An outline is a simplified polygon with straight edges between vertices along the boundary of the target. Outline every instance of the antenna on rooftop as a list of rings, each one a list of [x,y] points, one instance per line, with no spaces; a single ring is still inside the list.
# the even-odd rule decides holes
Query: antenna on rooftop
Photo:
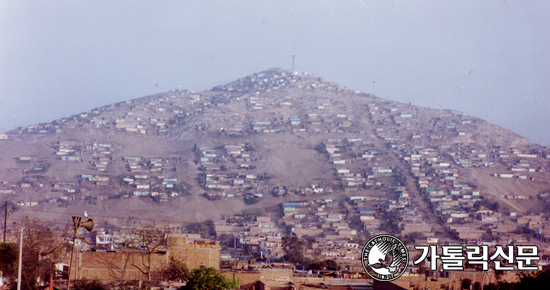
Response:
[[[292,70],[294,70],[294,64],[295,56],[297,55],[291,55],[292,59]]]

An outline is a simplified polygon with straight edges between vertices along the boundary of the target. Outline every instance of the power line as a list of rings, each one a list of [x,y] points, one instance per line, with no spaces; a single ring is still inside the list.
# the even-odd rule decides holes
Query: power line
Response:
[[[120,216],[98,215],[94,215],[93,218],[116,219],[125,220],[123,219],[130,220],[140,220],[149,221],[166,222],[170,222],[186,224],[192,224],[192,222],[188,222],[179,220],[171,219],[162,219],[148,218],[144,218],[132,216],[126,217]],[[62,212],[47,210],[41,210],[33,209],[21,208],[17,210],[27,211],[38,212],[52,213],[62,215],[66,215],[71,216],[76,215],[80,215],[80,211],[79,213],[69,212]],[[13,219],[17,219],[15,218],[10,218]],[[18,219],[21,220],[25,220],[23,219]]]

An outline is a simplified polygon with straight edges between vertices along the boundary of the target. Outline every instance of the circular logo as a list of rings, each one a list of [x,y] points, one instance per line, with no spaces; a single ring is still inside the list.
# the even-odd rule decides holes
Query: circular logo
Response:
[[[366,273],[374,279],[380,281],[392,281],[400,277],[406,270],[409,260],[409,256],[407,248],[403,242],[398,238],[392,235],[385,234],[375,236],[368,241],[364,246],[361,255],[361,262]]]

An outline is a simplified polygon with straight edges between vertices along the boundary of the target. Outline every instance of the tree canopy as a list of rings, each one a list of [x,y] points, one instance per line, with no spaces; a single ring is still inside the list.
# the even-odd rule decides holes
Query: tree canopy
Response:
[[[1,271],[5,277],[11,277],[15,274],[18,257],[19,250],[17,244],[8,242],[0,243],[0,273]]]
[[[193,223],[186,226],[185,227],[185,231],[191,233],[196,234],[200,234],[202,239],[203,238],[208,239],[212,237],[216,237],[216,233],[214,223],[212,220],[207,220],[202,223]]]
[[[212,267],[207,268],[203,267],[201,268],[193,269],[188,275],[188,280],[185,286],[178,289],[181,290],[220,290],[239,289],[239,281],[232,281],[224,276],[216,269]]]
[[[303,264],[305,259],[304,255],[306,243],[307,242],[295,236],[286,236],[282,238],[282,244],[285,255],[283,256],[284,260],[292,263]]]
[[[337,264],[337,262],[331,259],[326,259],[326,260],[309,264],[307,268],[309,270],[322,270],[335,271],[340,270],[341,267]]]

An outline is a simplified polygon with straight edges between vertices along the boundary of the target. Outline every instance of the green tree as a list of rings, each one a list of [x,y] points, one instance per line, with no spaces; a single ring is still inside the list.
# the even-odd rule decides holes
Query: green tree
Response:
[[[249,205],[257,203],[260,201],[258,198],[252,197],[245,197],[244,200],[245,204]]]
[[[230,234],[225,234],[225,233],[218,236],[218,240],[222,246],[230,248],[232,248],[240,246],[240,239],[235,236],[236,235]]]
[[[498,211],[500,208],[500,204],[497,202],[491,202],[491,201],[487,199],[483,199],[483,200],[476,201],[473,206],[473,208],[475,211],[479,210],[482,206],[490,210],[494,211]]]
[[[220,290],[239,289],[239,282],[230,280],[224,276],[216,269],[212,267],[207,268],[205,267],[192,270],[189,274],[189,278],[185,286],[178,289],[183,290]]]
[[[316,243],[316,239],[313,237],[307,236],[309,235],[305,235],[300,238],[305,241],[306,245],[307,250],[308,249],[312,249],[314,243]]]
[[[252,145],[247,143],[246,145],[245,143],[245,151],[252,152],[254,151],[254,147]]]
[[[16,271],[19,250],[17,244],[8,242],[0,243],[0,270],[4,277],[14,278]]]
[[[185,231],[189,233],[197,234],[201,234],[201,238],[208,239],[212,237],[216,237],[216,234],[214,222],[211,220],[207,220],[201,223],[193,223],[186,226],[185,227]]]
[[[326,145],[322,142],[320,142],[320,143],[316,145],[314,149],[319,153],[323,155],[328,158],[329,156],[329,154],[326,148]]]
[[[411,243],[416,241],[417,240],[424,239],[424,234],[421,232],[412,232],[407,234],[403,237],[406,241]]]
[[[201,187],[206,188],[206,173],[199,173],[197,179],[198,182]]]
[[[336,271],[340,269],[340,267],[337,263],[337,262],[331,259],[327,259],[327,260],[312,263],[308,265],[307,269],[310,270],[323,270]]]
[[[393,210],[389,210],[384,212],[384,217],[387,222],[386,223],[382,223],[379,228],[380,230],[389,232],[398,233],[399,231],[400,214],[399,209],[395,209]]]
[[[305,260],[304,256],[306,241],[302,240],[295,236],[284,236],[282,239],[282,244],[285,254],[283,257],[283,259],[289,262],[299,264],[303,264],[304,260]]]

